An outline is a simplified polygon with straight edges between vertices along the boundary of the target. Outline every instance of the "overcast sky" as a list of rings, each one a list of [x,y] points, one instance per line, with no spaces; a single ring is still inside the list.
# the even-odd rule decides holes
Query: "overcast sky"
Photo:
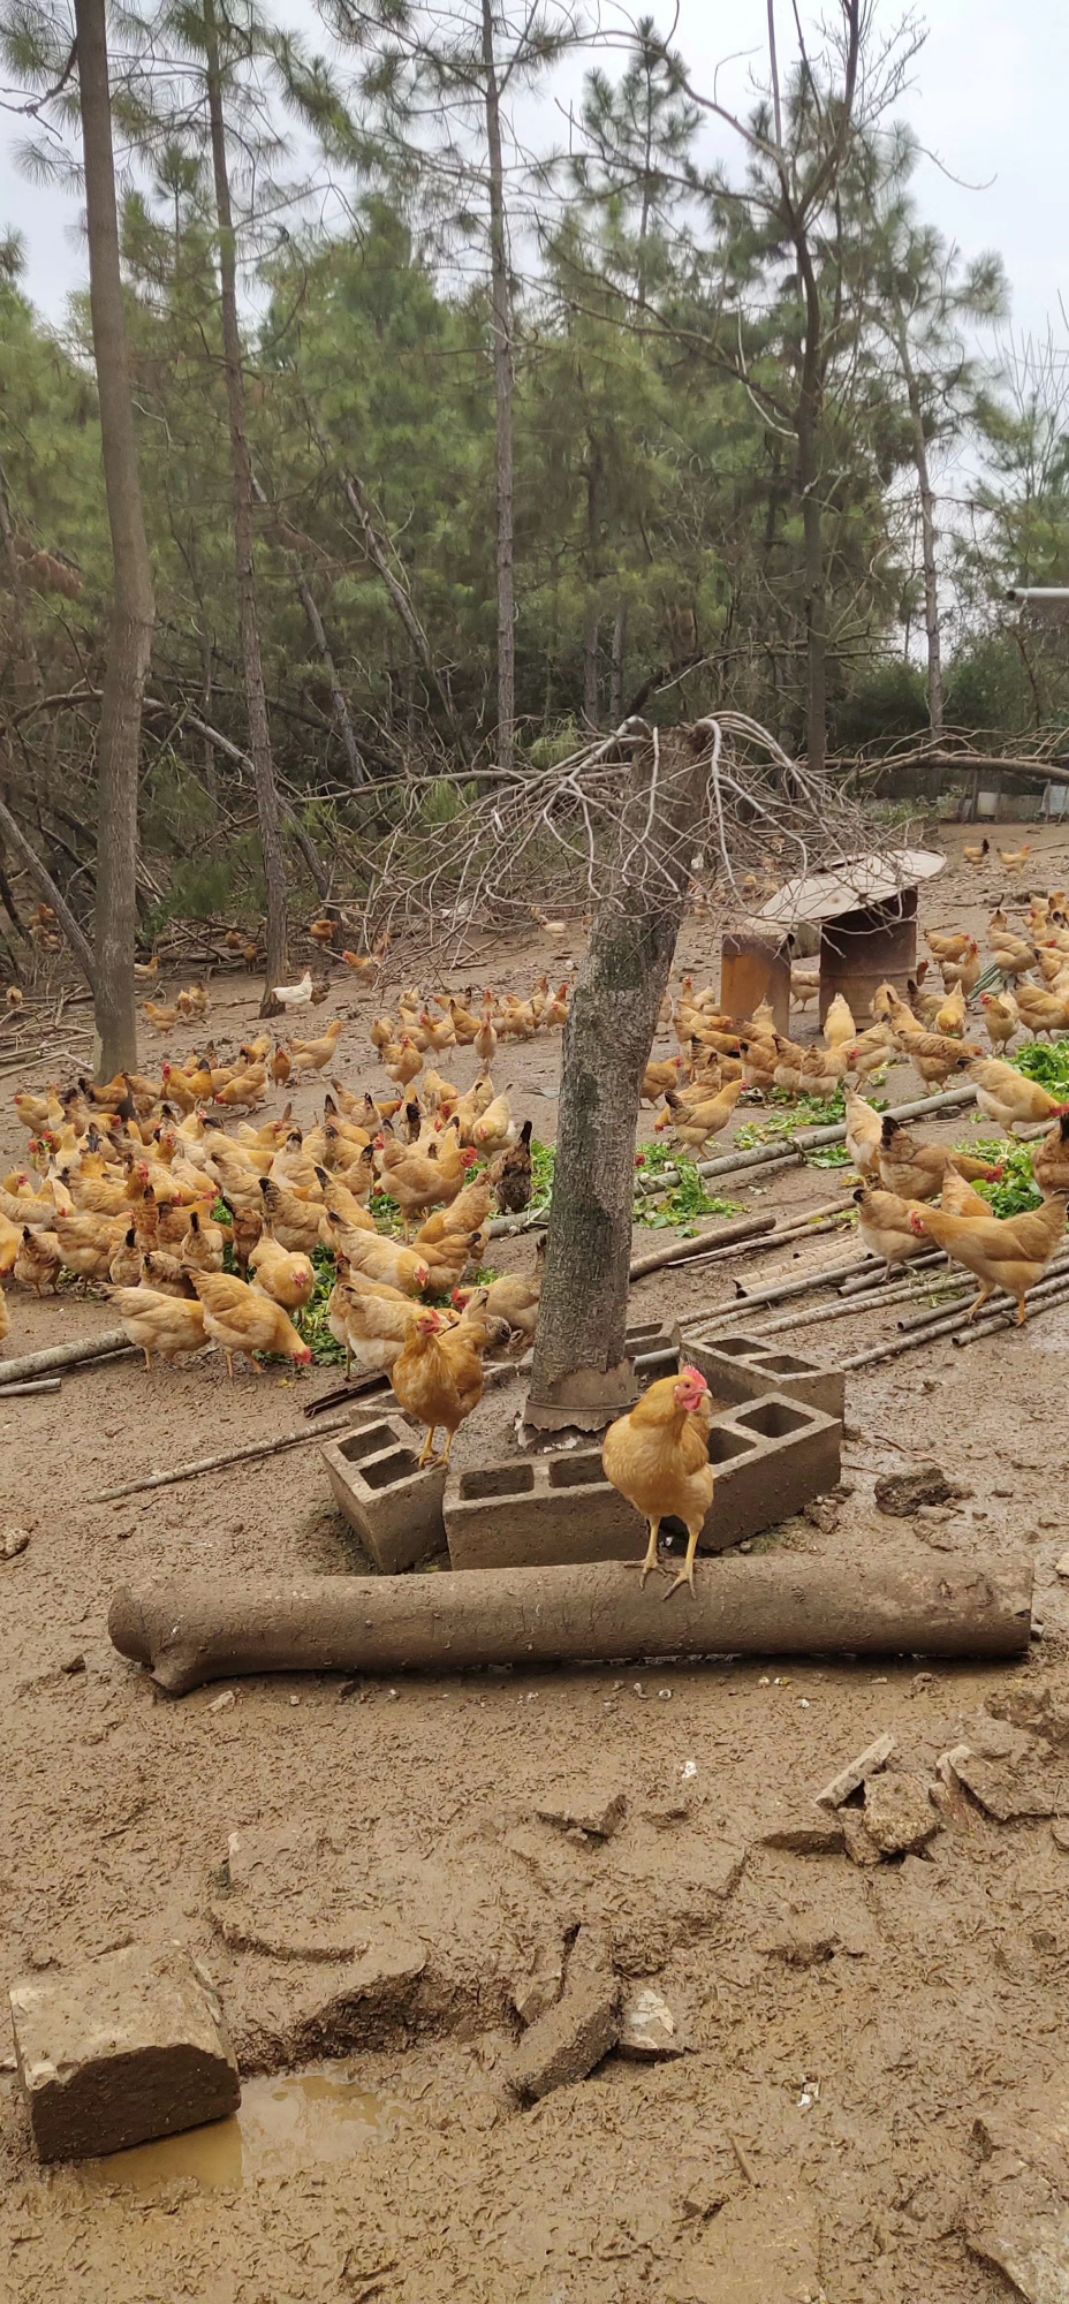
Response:
[[[1069,340],[1058,297],[1069,307],[1069,262],[1065,226],[1065,113],[1069,87],[1069,7],[1066,0],[929,0],[927,37],[900,108],[934,158],[923,162],[918,190],[925,212],[969,254],[993,246],[1003,257],[1012,287],[1014,329],[1021,336],[1043,336],[1051,323],[1063,343]],[[17,226],[28,245],[27,287],[35,302],[53,319],[62,319],[65,296],[83,279],[84,255],[77,232],[77,203],[60,191],[31,185],[18,172],[15,153],[25,125],[0,110],[0,231]],[[697,87],[711,92],[715,68],[733,58],[721,75],[720,92],[744,104],[747,72],[762,68],[766,0],[679,0],[677,41]],[[325,45],[312,0],[278,0],[279,12],[304,29],[313,45]],[[790,53],[790,8],[780,0],[780,52]],[[901,12],[893,0],[877,0],[877,16],[889,29]],[[563,93],[578,86],[583,67],[571,60]],[[670,9],[654,2],[659,21],[670,22]]]

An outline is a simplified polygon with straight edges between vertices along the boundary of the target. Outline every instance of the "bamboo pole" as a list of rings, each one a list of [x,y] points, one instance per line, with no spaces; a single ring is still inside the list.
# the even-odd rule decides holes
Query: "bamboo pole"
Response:
[[[915,1291],[909,1283],[903,1282],[872,1291],[860,1297],[840,1298],[835,1303],[793,1313],[761,1327],[754,1332],[763,1339],[794,1329],[854,1317],[888,1308],[915,1295]],[[949,1303],[931,1314],[935,1319],[942,1310],[950,1309]],[[965,1284],[954,1282],[955,1289],[962,1293]]]
[[[0,1382],[4,1385],[66,1369],[70,1369],[102,1358],[135,1353],[137,1348],[130,1345],[124,1329],[104,1331],[96,1337],[76,1339],[68,1343],[49,1347],[8,1360],[0,1366]]]
[[[1046,1280],[1030,1292],[1026,1300],[1026,1312],[1029,1321],[1038,1313],[1057,1308],[1069,1299],[1069,1271],[1064,1268],[1059,1274]],[[956,1346],[962,1347],[1005,1327],[1016,1324],[1016,1305],[1004,1309],[999,1308],[978,1318],[967,1331],[955,1334],[952,1340]]]
[[[195,1478],[236,1464],[267,1458],[349,1427],[345,1418],[267,1442],[252,1445],[191,1461],[167,1471],[153,1473],[143,1478],[101,1491],[86,1499],[87,1504],[96,1505],[116,1501]]]
[[[721,1225],[714,1231],[708,1231],[690,1240],[680,1240],[631,1261],[629,1277],[632,1281],[671,1265],[704,1253],[728,1251],[759,1236],[765,1237],[774,1231],[775,1218],[771,1215],[744,1217]]]
[[[10,1398],[56,1393],[61,1390],[61,1381],[58,1376],[11,1384],[4,1383],[2,1366],[0,1368],[0,1402]]]

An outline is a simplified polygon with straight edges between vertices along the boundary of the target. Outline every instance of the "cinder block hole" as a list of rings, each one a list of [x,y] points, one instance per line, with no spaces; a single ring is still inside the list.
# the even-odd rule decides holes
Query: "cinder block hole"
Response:
[[[412,1476],[420,1469],[416,1451],[395,1446],[386,1454],[372,1461],[365,1462],[362,1468],[362,1477],[372,1490],[381,1490],[401,1480]]]
[[[744,1359],[763,1358],[766,1348],[758,1343],[741,1336],[703,1337],[698,1340],[702,1345],[726,1357]]]
[[[638,1351],[664,1341],[663,1330],[659,1321],[635,1326],[626,1330],[625,1345],[628,1350]]]
[[[522,1462],[515,1465],[494,1466],[462,1474],[460,1481],[460,1495],[463,1500],[474,1500],[530,1493],[534,1486],[534,1467]]]
[[[551,1488],[572,1487],[600,1482],[605,1478],[600,1453],[596,1451],[585,1451],[578,1454],[559,1457],[550,1462],[548,1470],[548,1483]]]
[[[360,1462],[366,1457],[377,1453],[393,1440],[393,1435],[386,1423],[380,1421],[365,1426],[346,1436],[338,1445],[340,1454],[349,1462]]]
[[[750,1453],[757,1442],[739,1432],[729,1431],[714,1427],[709,1436],[708,1447],[708,1457],[711,1464],[725,1463]]]
[[[776,1439],[796,1433],[812,1422],[811,1415],[803,1408],[790,1406],[782,1402],[769,1400],[759,1402],[738,1416],[737,1421],[765,1438]]]
[[[805,1373],[809,1364],[803,1360],[786,1353],[770,1353],[763,1356],[767,1373],[781,1375],[791,1375]]]

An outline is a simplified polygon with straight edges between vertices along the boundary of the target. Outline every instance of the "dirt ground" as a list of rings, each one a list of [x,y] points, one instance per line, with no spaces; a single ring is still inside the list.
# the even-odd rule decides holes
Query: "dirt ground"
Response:
[[[1069,1541],[1065,1497],[1069,1308],[960,1350],[946,1340],[849,1380],[843,1494],[771,1539],[851,1566],[875,1549],[1032,1557],[1041,1636],[1015,1668],[746,1663],[464,1676],[356,1685],[333,1676],[251,1681],[170,1701],[108,1644],[106,1610],[119,1583],[275,1572],[348,1574],[361,1565],[331,1501],[317,1445],[112,1505],[93,1501],[110,1484],[302,1426],[304,1405],[336,1372],[226,1380],[214,1358],[174,1373],[120,1361],[65,1377],[61,1394],[0,1404],[0,1520],[28,1530],[29,1547],[0,1566],[0,1717],[4,1751],[0,1907],[6,1982],[140,1942],[186,1943],[220,1984],[249,2081],[239,2123],[113,2161],[43,2173],[32,2156],[10,2055],[0,2071],[0,2300],[106,2299],[116,2304],[325,2304],[335,2299],[484,2304],[994,2304],[1012,2291],[982,2249],[991,2207],[975,2122],[1061,2070],[1069,1951],[1069,1791],[1058,1772],[1069,1703],[1069,1603],[1054,1567]],[[502,2078],[515,2036],[509,1988],[550,1943],[592,1918],[608,1924],[624,1976],[652,1978],[671,2006],[686,2053],[657,2066],[610,2058],[590,2079],[517,2111]],[[862,1870],[841,1853],[801,1854],[763,1844],[852,1754],[885,1729],[898,1739],[895,1763],[933,1778],[936,1758],[965,1734],[1041,1786],[1033,1815],[999,1822],[962,1798],[923,1855]],[[323,1910],[360,1897],[421,1926],[429,1961],[417,1992],[346,2001],[345,1967],[316,1936]],[[635,1317],[684,1316],[796,1269],[787,1250],[636,1284]],[[495,1071],[542,1141],[555,1137],[558,1037],[507,1051]],[[69,1296],[39,1305],[11,1288],[9,1354],[113,1324],[107,1306]],[[588,1781],[627,1793],[626,1822],[605,1843],[565,1835],[537,1815],[555,1789]],[[922,898],[926,924],[980,925],[1004,883],[960,864],[961,832],[948,830],[949,871]],[[931,1458],[962,1488],[961,1501],[910,1523],[875,1511],[875,1478]],[[541,966],[570,973],[580,942],[574,934],[471,959],[472,979],[523,991]],[[846,1189],[834,1172],[810,1168],[726,1187],[743,1209],[805,1208]],[[376,1082],[366,1030],[375,1003],[343,982],[319,1015],[349,1011],[337,1069],[352,1086]],[[843,1357],[894,1331],[891,1312],[791,1332],[799,1347]],[[232,1835],[267,1850],[252,1919],[227,1918]],[[253,981],[215,982],[212,1024],[220,1043],[253,1028]],[[1031,830],[1033,886],[1069,879],[1069,837]],[[463,1434],[458,1462],[507,1436],[516,1390]],[[716,982],[712,932],[692,921],[680,959]],[[1,1165],[22,1151],[6,1076]],[[529,1236],[494,1245],[498,1268],[527,1267]],[[1021,1738],[986,1716],[1006,1710],[1049,1731]],[[895,1103],[920,1092],[904,1066],[884,1091]],[[953,1142],[986,1132],[969,1119],[929,1131]],[[84,1008],[70,1008],[72,1057],[84,1052]],[[461,1051],[443,1067],[467,1085],[473,1060]],[[57,1069],[53,1053],[26,1070],[36,1087]]]

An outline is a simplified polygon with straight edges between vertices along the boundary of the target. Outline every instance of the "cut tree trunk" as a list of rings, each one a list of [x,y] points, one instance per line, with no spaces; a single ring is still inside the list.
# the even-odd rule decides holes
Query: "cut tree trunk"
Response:
[[[248,730],[266,889],[266,958],[263,1014],[272,1012],[272,992],[287,974],[288,892],[280,799],[275,774],[266,699],[256,585],[253,475],[248,441],[245,380],[237,301],[237,255],[230,186],[220,53],[215,0],[204,0],[203,19],[212,165],[218,229],[221,313],[231,455],[236,586]]]
[[[696,828],[703,813],[705,770],[700,757],[705,738],[685,729],[659,741],[638,721],[622,730],[622,756],[631,755],[630,779],[622,814],[613,882],[601,903],[574,991],[565,1033],[557,1151],[546,1263],[526,1417],[536,1427],[600,1427],[636,1397],[633,1369],[624,1354],[639,1095],[680,926]]]
[[[490,220],[491,298],[494,351],[497,565],[497,742],[500,765],[510,769],[514,759],[515,729],[514,477],[513,405],[514,391],[513,312],[509,271],[499,84],[495,52],[493,0],[482,0],[482,54],[488,161]]]
[[[151,656],[155,611],[150,562],[144,524],[128,363],[116,193],[104,0],[74,0],[86,201],[91,313],[106,496],[113,563],[113,589],[98,738],[97,849],[95,912],[95,1063],[100,1079],[137,1064],[137,1037],[134,965],[136,923],[138,779],[143,695]]]
[[[150,1667],[159,1686],[178,1696],[214,1679],[291,1670],[360,1672],[451,1671],[510,1663],[524,1668],[550,1661],[617,1662],[655,1656],[830,1654],[1008,1658],[1026,1653],[1031,1635],[1032,1567],[1027,1558],[954,1562],[916,1550],[895,1555],[883,1549],[878,1559],[858,1561],[845,1577],[839,1564],[810,1556],[721,1558],[699,1566],[694,1597],[683,1593],[667,1608],[621,1563],[535,1569],[492,1569],[436,1576],[322,1577],[299,1580],[195,1579],[116,1593],[109,1612],[108,1633],[120,1653]]]

